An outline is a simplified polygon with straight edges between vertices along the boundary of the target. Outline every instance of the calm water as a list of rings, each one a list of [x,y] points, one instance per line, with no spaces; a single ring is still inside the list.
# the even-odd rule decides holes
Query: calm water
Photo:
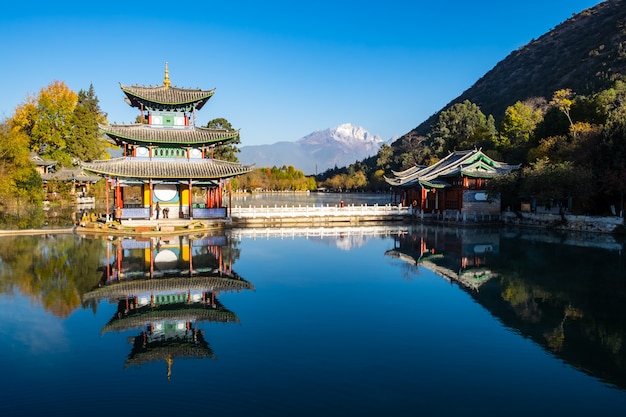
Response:
[[[67,235],[0,237],[0,365],[2,370],[0,406],[1,416],[82,415],[105,416],[124,414],[180,415],[190,413],[225,416],[405,416],[409,415],[566,416],[621,415],[626,407],[626,262],[623,258],[623,244],[605,236],[558,235],[524,231],[401,226],[333,229],[235,230],[216,236],[202,235],[141,240]]]

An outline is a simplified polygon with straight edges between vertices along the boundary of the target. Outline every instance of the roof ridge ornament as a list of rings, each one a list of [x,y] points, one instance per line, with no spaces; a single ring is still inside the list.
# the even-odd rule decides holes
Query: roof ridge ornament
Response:
[[[166,62],[165,64],[165,68],[164,85],[167,90],[169,88],[171,83],[169,77],[168,62]]]

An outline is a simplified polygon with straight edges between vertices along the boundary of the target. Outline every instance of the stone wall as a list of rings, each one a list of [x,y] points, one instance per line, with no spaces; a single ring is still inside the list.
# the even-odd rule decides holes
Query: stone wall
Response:
[[[462,214],[467,216],[484,215],[498,216],[501,209],[501,202],[499,197],[489,199],[485,191],[467,190],[463,190],[463,201]]]
[[[624,225],[624,219],[617,216],[606,217],[592,216],[572,215],[566,214],[562,216],[558,214],[548,213],[503,212],[501,215],[501,221],[505,224],[536,227],[548,229],[590,232],[612,233],[618,225]]]

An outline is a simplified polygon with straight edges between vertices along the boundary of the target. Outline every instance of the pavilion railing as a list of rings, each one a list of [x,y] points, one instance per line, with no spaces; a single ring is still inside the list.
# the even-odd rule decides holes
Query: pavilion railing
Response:
[[[343,207],[339,205],[313,206],[294,205],[249,207],[233,206],[229,214],[234,218],[263,218],[298,217],[320,217],[343,216],[406,216],[410,215],[410,208],[390,204],[388,205],[347,205]]]

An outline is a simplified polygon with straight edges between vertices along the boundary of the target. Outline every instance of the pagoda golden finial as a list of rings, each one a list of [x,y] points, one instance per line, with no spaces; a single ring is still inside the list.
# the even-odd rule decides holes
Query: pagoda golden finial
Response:
[[[168,64],[166,61],[165,65],[165,69],[164,86],[167,88],[169,88],[171,83],[169,79],[169,75]]]

